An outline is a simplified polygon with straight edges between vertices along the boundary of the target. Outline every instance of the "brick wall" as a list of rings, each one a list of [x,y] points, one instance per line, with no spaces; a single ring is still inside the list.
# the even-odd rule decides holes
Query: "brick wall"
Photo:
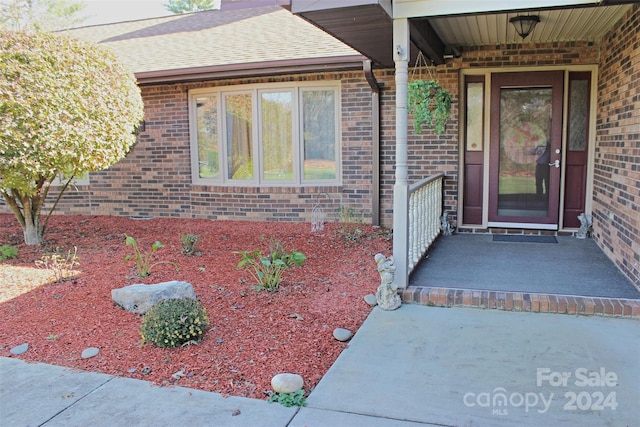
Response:
[[[143,87],[142,92],[145,108],[145,129],[140,135],[138,144],[123,160],[104,171],[90,174],[90,186],[71,187],[58,205],[56,213],[73,214],[112,215],[147,217],[151,216],[278,221],[310,221],[313,205],[319,200],[327,221],[333,221],[338,207],[352,208],[358,213],[370,216],[373,204],[371,199],[373,172],[371,102],[371,90],[361,70],[352,72],[317,74],[182,84],[173,84]],[[191,173],[188,108],[188,90],[195,88],[242,84],[315,80],[340,80],[342,85],[341,103],[342,109],[342,185],[294,187],[243,187],[192,185]],[[9,208],[0,203],[0,211],[9,212]],[[57,194],[51,191],[49,204]]]
[[[593,202],[594,230],[595,238],[602,249],[630,279],[640,286],[640,30],[640,5],[635,5],[602,40],[599,72],[598,101]]]

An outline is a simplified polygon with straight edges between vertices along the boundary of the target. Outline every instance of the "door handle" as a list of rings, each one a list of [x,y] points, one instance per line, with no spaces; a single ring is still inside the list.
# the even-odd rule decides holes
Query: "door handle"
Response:
[[[559,160],[555,160],[553,163],[549,163],[549,166],[554,166],[552,167],[559,168],[560,166],[560,162]]]

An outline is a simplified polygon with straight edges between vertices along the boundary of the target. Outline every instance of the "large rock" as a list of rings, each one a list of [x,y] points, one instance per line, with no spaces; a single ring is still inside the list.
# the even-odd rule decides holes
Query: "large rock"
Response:
[[[271,383],[273,390],[278,393],[292,393],[297,391],[301,389],[304,385],[303,379],[300,375],[291,373],[279,373],[272,378]]]
[[[115,303],[127,311],[134,313],[144,314],[154,305],[161,301],[169,299],[187,298],[196,299],[196,296],[193,287],[190,283],[181,281],[171,281],[151,285],[141,284],[134,284],[121,288],[112,290],[112,298]]]

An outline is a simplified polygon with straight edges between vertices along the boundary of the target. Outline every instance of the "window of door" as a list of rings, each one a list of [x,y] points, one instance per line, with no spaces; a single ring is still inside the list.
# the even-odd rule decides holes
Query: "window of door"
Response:
[[[557,228],[559,214],[560,168],[562,141],[562,102],[563,72],[509,73],[494,74],[492,78],[491,99],[491,130],[489,176],[489,226],[538,224],[543,228]]]

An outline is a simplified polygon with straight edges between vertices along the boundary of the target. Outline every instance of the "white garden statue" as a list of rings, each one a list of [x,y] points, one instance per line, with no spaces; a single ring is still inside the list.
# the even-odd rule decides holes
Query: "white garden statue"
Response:
[[[589,236],[592,226],[592,215],[586,215],[585,213],[581,213],[577,218],[578,218],[581,224],[576,236],[577,239],[584,239]]]
[[[394,265],[393,257],[385,257],[383,254],[377,253],[374,258],[377,264],[377,268],[381,278],[381,283],[377,290],[376,295],[377,304],[384,310],[390,311],[399,308],[401,305],[401,299],[397,292],[398,287],[395,283],[395,272],[396,268]]]

